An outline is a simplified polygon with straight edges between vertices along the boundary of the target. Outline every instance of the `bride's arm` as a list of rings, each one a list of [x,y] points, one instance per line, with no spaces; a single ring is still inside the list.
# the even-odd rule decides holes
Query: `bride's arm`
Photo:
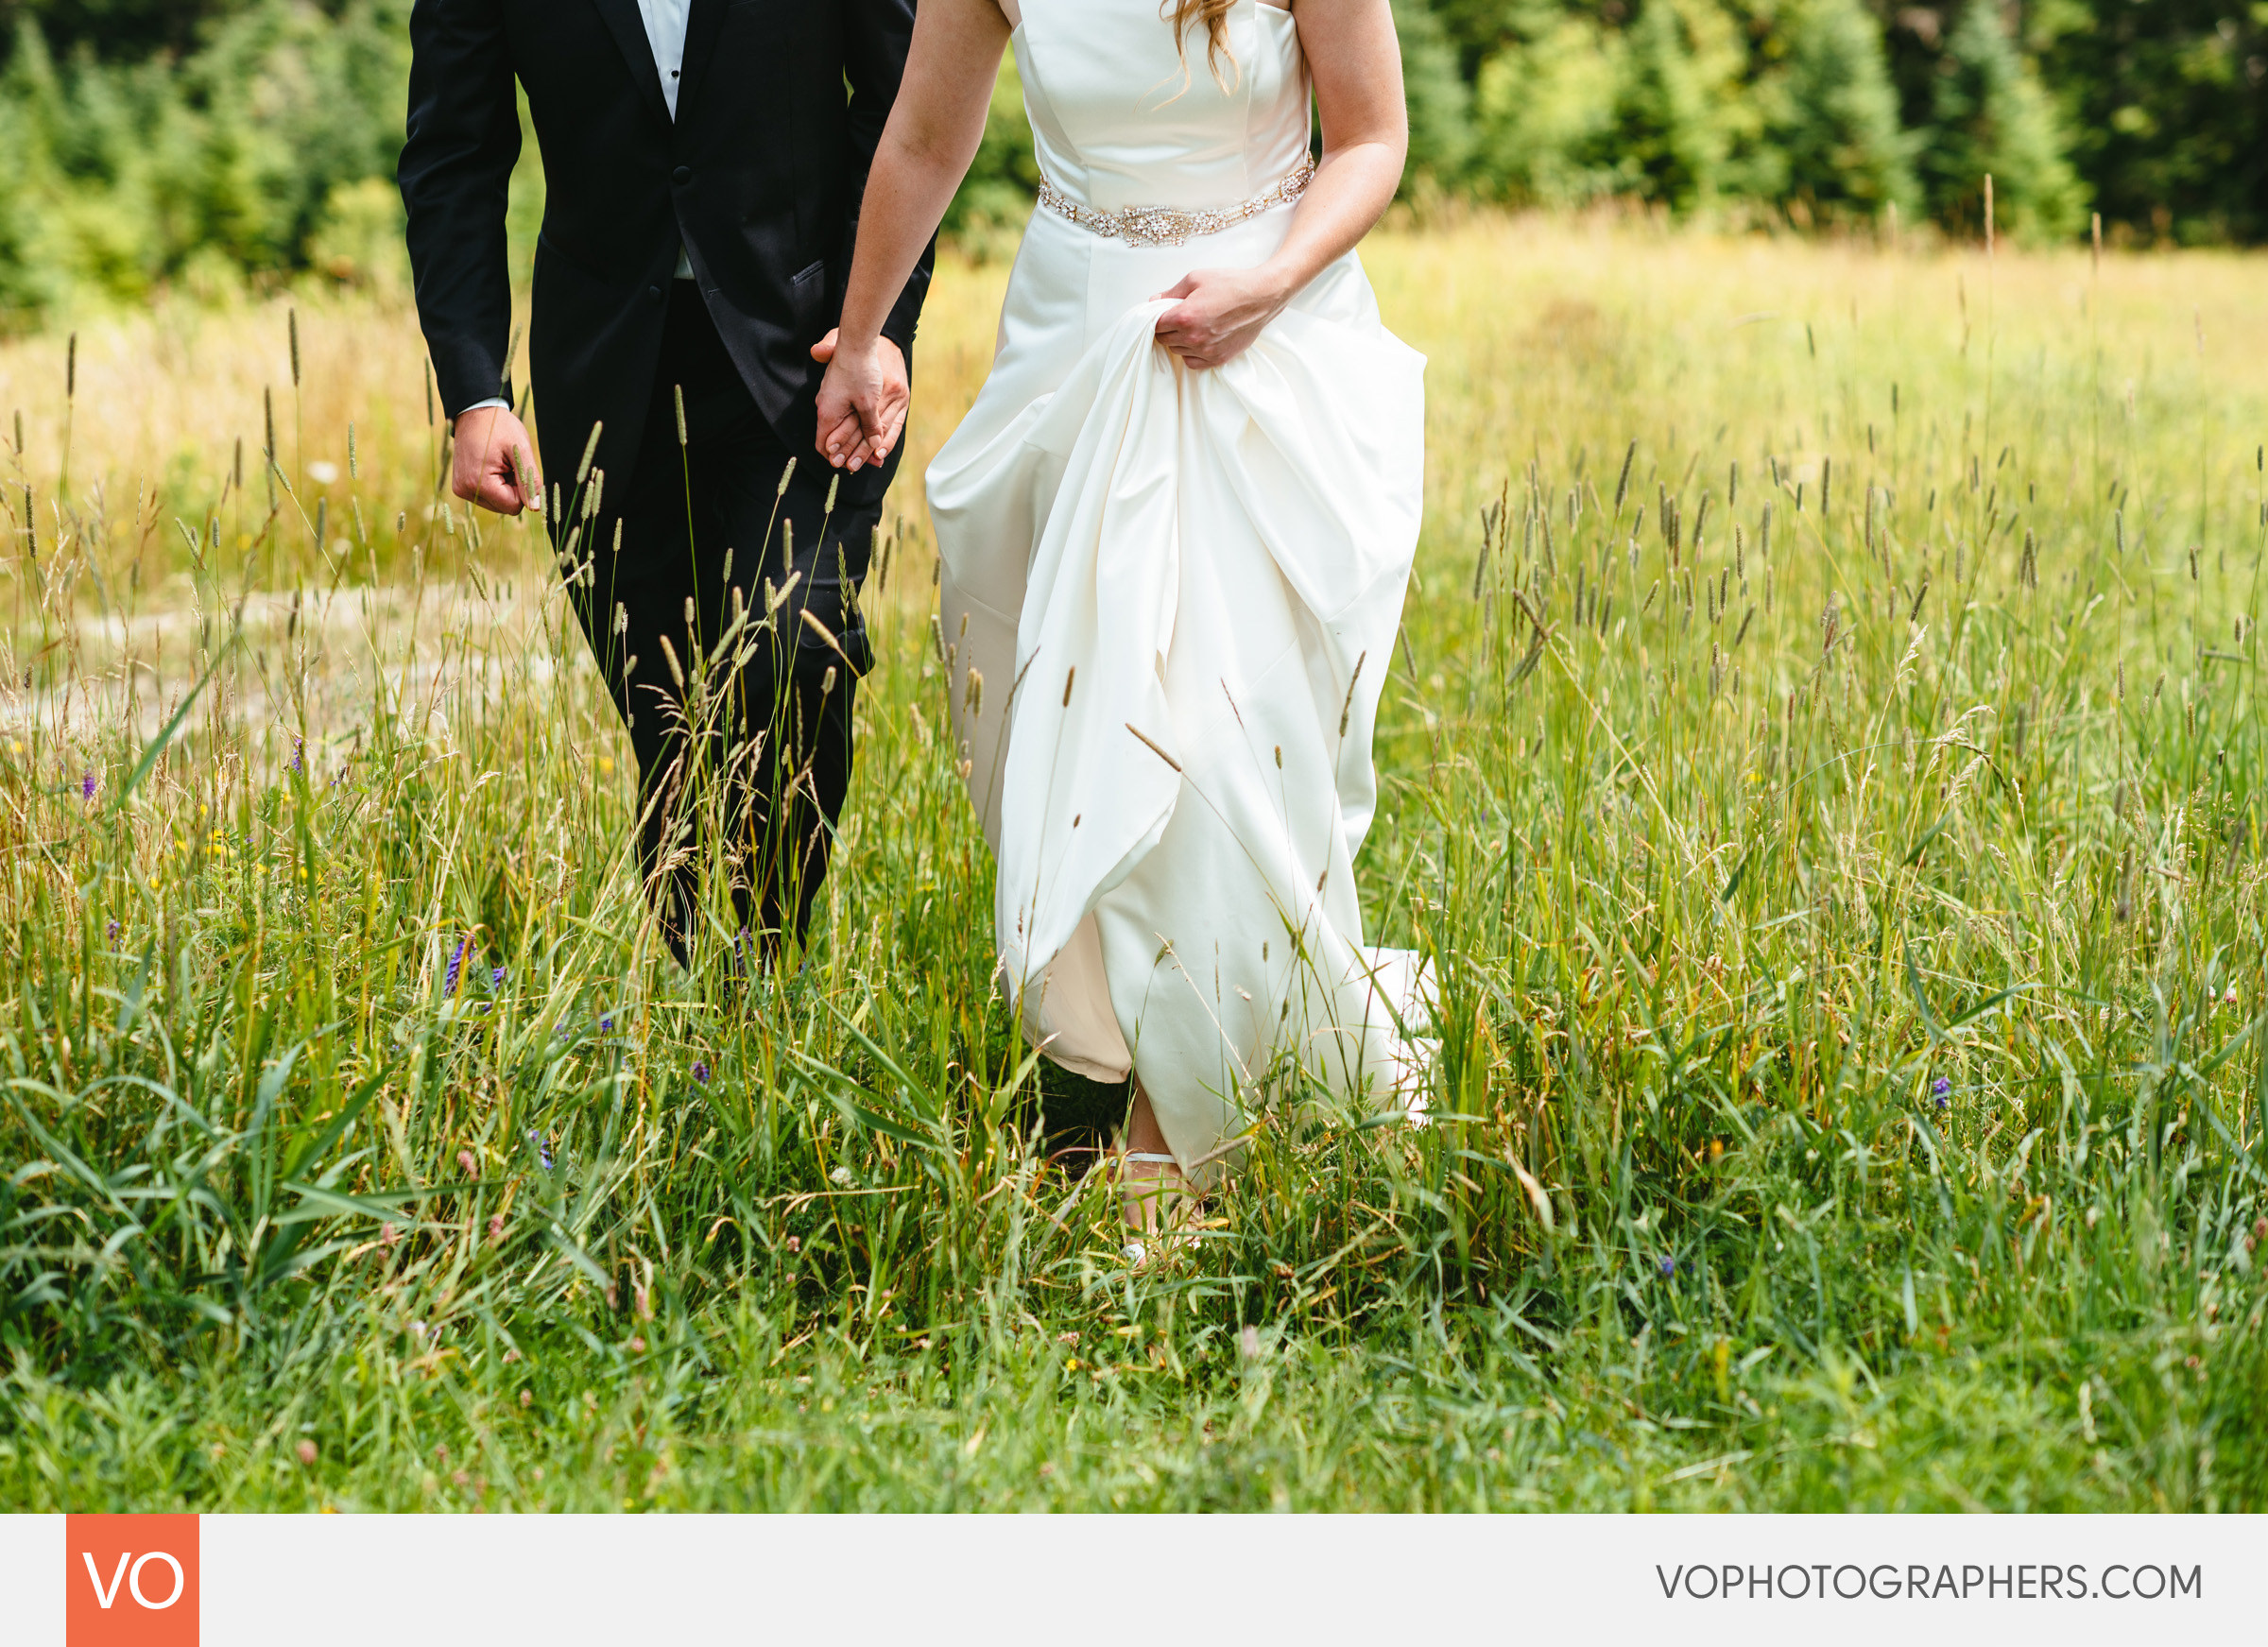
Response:
[[[833,466],[854,470],[885,457],[901,434],[908,403],[902,379],[882,370],[877,359],[882,325],[938,225],[978,147],[1009,26],[996,0],[923,0],[919,8],[905,72],[868,174],[860,216],[860,229],[835,348],[817,398],[818,446]]]
[[[1250,270],[1198,269],[1161,295],[1182,300],[1159,318],[1158,338],[1193,368],[1218,366],[1243,351],[1309,281],[1359,242],[1390,204],[1404,168],[1408,131],[1399,49],[1388,0],[1296,0],[1299,40],[1313,76],[1324,148],[1315,176],[1296,207],[1286,240],[1269,262]]]

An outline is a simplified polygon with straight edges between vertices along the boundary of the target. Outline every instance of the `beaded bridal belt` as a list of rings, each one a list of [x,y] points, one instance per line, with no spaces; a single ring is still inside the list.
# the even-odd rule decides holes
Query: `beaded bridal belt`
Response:
[[[1229,207],[1198,211],[1151,205],[1101,212],[1074,202],[1043,177],[1039,189],[1040,204],[1101,237],[1121,239],[1139,247],[1180,246],[1194,238],[1219,232],[1301,197],[1315,171],[1312,161],[1303,160],[1296,169],[1258,196]]]

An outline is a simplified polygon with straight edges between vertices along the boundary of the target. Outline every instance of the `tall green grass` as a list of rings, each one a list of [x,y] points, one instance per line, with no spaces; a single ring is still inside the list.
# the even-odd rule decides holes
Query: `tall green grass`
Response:
[[[1386,800],[1361,868],[1376,936],[1427,952],[1443,988],[1428,1126],[1275,1113],[1190,1250],[1130,1274],[1107,1194],[1048,1158],[1043,1124],[1095,1102],[1034,1064],[989,991],[988,863],[955,781],[928,618],[933,561],[912,478],[982,374],[1002,270],[949,266],[919,351],[923,409],[870,613],[883,661],[861,694],[861,771],[806,969],[745,988],[675,969],[647,924],[627,848],[629,764],[539,539],[440,498],[405,317],[357,307],[299,315],[301,392],[358,422],[353,460],[318,478],[339,436],[295,429],[281,311],[251,311],[187,354],[230,392],[154,435],[125,404],[165,325],[87,339],[69,407],[60,338],[0,355],[0,393],[37,392],[10,497],[0,989],[0,1484],[15,1506],[2237,1507],[2268,1499],[2260,728],[2255,700],[2268,400],[2251,260],[1943,256],[1486,218],[1377,236],[1366,252],[1391,323],[1432,357],[1430,519],[1381,727]],[[232,443],[262,369],[210,353],[231,337],[283,390],[236,482]]]

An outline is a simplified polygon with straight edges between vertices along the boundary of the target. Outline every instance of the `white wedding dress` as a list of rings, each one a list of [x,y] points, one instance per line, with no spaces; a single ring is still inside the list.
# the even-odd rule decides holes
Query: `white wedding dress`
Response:
[[[1194,269],[1258,266],[1282,242],[1295,208],[1280,204],[1181,245],[1136,244],[1080,224],[1042,198],[1013,266],[990,378],[925,477],[942,563],[941,622],[967,785],[996,856],[999,980],[1033,1041],[1066,1067],[1102,1080],[1138,1072],[1173,1154],[1195,1182],[1215,1180],[1251,1121],[1274,1104],[1411,1102],[1423,982],[1408,952],[1368,951],[1351,866],[1376,807],[1371,732],[1395,641],[1422,506],[1422,358],[1386,332],[1355,254],[1330,265],[1248,350],[1218,369],[1190,371],[1153,337],[1160,293]],[[1235,63],[1209,72],[1204,29],[1192,31],[1186,68],[1157,0],[1025,0],[1012,41],[1041,168],[1057,197],[1095,214],[1156,207],[1215,213],[1251,201],[1299,170],[1310,153],[1310,85],[1293,13],[1240,0],[1228,17]]]

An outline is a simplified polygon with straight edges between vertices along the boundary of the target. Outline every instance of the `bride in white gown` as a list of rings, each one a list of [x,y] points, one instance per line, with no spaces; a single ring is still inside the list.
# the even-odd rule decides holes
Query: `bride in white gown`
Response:
[[[989,380],[926,474],[942,565],[941,622],[967,785],[996,855],[998,978],[1033,1041],[1064,1066],[1100,1080],[1136,1079],[1122,1170],[1129,1223],[1149,1227],[1180,1185],[1217,1182],[1255,1117],[1280,1104],[1410,1101],[1420,981],[1407,952],[1366,950],[1351,865],[1376,806],[1370,739],[1419,526],[1423,360],[1385,331],[1353,248],[1393,197],[1407,144],[1399,55],[1385,0],[922,0],[905,77],[870,173],[838,342],[819,399],[821,450],[839,467],[876,461],[899,438],[905,409],[873,362],[879,325],[975,153],[1004,39],[1012,41],[1045,181],[1010,280]],[[1311,88],[1324,142],[1310,164]]]

